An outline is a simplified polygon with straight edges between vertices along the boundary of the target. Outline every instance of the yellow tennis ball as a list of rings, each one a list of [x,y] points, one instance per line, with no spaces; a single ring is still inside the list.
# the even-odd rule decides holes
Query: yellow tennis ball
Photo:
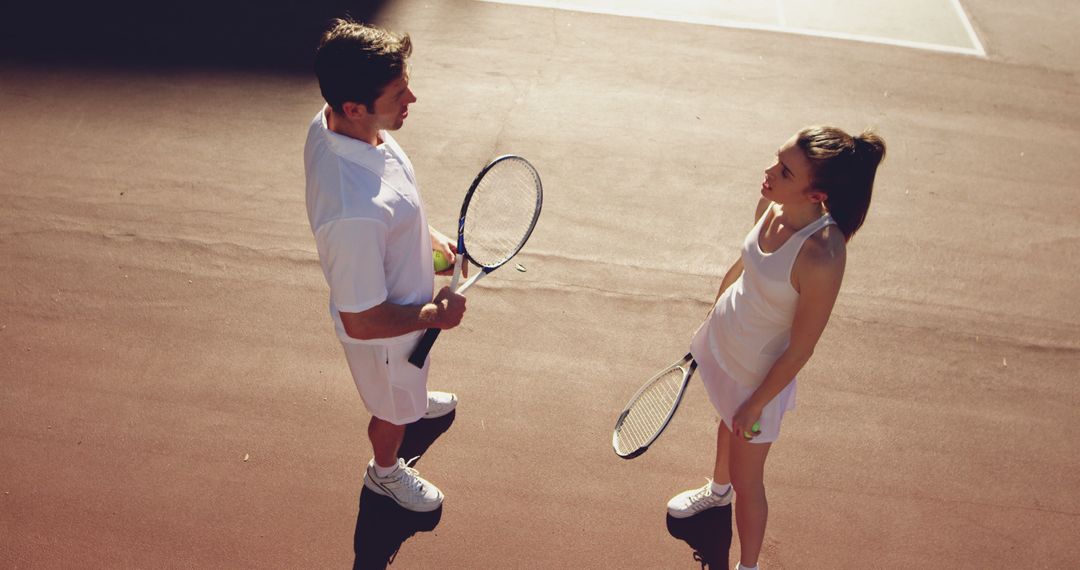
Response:
[[[433,255],[434,269],[436,272],[440,272],[444,271],[450,267],[449,260],[439,251],[433,249]]]
[[[760,434],[761,430],[760,424],[759,422],[755,422],[752,427],[752,430],[749,432],[744,431],[744,438],[748,440],[752,439],[756,435]]]

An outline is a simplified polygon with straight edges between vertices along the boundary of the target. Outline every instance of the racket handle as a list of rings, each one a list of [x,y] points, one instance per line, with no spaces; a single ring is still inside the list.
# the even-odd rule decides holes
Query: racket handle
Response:
[[[463,259],[464,256],[459,252],[456,256],[455,265],[455,269],[453,273],[452,279],[449,287],[451,291],[457,291],[457,285],[460,279],[461,275]]]
[[[418,368],[422,368],[435,341],[442,330],[438,328],[429,328],[413,350],[408,359],[409,362]]]

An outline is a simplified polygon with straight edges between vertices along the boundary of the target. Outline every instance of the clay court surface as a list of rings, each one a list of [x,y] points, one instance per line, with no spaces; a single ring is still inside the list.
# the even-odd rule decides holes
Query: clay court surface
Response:
[[[762,172],[783,140],[805,124],[831,123],[853,130],[874,125],[889,144],[869,218],[849,248],[848,273],[831,324],[800,380],[798,403],[768,461],[769,519],[762,569],[1080,568],[1080,207],[1080,42],[1080,10],[1057,2],[964,1],[986,57],[761,30],[460,0],[393,3],[380,20],[414,36],[413,85],[419,98],[398,138],[416,166],[431,223],[450,234],[467,183],[488,159],[508,151],[528,157],[542,173],[547,198],[539,227],[520,260],[528,272],[501,271],[472,289],[464,325],[443,335],[433,353],[432,387],[457,391],[462,401],[451,421],[416,429],[409,442],[424,452],[417,467],[447,493],[441,512],[410,516],[361,491],[368,421],[326,314],[326,291],[304,209],[301,151],[307,125],[322,103],[311,75],[191,66],[154,69],[7,60],[0,73],[0,568],[348,568],[358,544],[364,568],[395,555],[391,568],[700,568],[731,568],[739,553],[727,510],[671,526],[663,509],[668,497],[709,477],[717,416],[695,384],[672,426],[647,454],[628,463],[612,454],[609,435],[618,410],[650,372],[682,355],[751,222]]]

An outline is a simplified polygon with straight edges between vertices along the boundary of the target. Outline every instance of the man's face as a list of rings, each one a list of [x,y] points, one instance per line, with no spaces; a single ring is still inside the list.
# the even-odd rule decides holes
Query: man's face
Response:
[[[408,113],[408,105],[418,100],[409,87],[409,79],[408,70],[399,77],[385,86],[379,97],[375,100],[371,114],[375,126],[379,129],[393,131],[401,128]]]

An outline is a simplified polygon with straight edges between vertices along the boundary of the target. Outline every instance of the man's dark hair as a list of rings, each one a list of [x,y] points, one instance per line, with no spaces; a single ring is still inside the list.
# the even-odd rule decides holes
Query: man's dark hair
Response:
[[[344,19],[335,19],[322,37],[315,58],[315,70],[323,97],[334,111],[341,113],[344,102],[353,102],[362,104],[370,111],[386,85],[398,78],[405,72],[407,59],[412,51],[411,41],[408,34],[399,35],[383,29]]]

